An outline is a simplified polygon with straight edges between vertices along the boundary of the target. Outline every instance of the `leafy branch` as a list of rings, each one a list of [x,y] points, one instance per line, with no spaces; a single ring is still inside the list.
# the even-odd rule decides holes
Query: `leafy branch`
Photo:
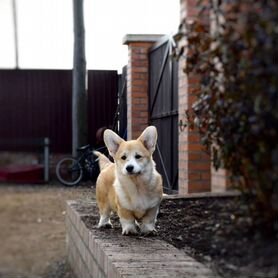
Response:
[[[277,26],[278,18],[278,2],[274,0],[254,1],[250,0],[218,1],[211,1],[207,4],[200,4],[200,13],[196,20],[190,22],[186,20],[181,23],[176,40],[180,42],[185,39],[186,43],[179,46],[176,51],[176,57],[185,57],[184,72],[189,75],[200,75],[201,88],[197,95],[197,101],[186,112],[188,126],[196,128],[200,131],[202,142],[212,153],[214,165],[218,169],[221,165],[232,174],[233,182],[248,198],[254,215],[269,228],[278,230],[273,224],[278,217],[278,79],[277,75],[278,71],[277,54],[278,30]],[[208,24],[202,20],[204,13],[209,13],[213,21]]]

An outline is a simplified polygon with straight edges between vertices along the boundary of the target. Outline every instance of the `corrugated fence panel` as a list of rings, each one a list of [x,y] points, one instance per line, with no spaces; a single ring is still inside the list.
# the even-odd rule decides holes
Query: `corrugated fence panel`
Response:
[[[71,125],[72,120],[71,112],[72,102],[71,98],[72,94],[72,70],[0,70],[0,150],[11,151],[32,151],[37,140],[45,137],[49,137],[51,142],[51,151],[54,152],[64,153],[71,152]],[[89,132],[90,134],[89,143],[94,145],[96,129],[101,126],[109,126],[113,121],[113,115],[116,106],[117,86],[117,71],[88,71],[88,78]]]
[[[89,136],[89,143],[96,147],[96,133],[99,128],[103,127],[107,127],[112,128],[113,120],[115,115],[117,104],[118,77],[117,71],[93,70],[88,70],[88,103],[89,107],[88,112]]]
[[[32,149],[32,141],[40,138],[49,137],[51,142],[52,151],[67,152],[71,147],[71,119],[71,71],[61,70],[0,70],[0,103],[1,107],[0,114],[0,137],[1,142],[0,147],[1,150],[10,150],[27,151]],[[28,142],[30,146],[25,145]]]

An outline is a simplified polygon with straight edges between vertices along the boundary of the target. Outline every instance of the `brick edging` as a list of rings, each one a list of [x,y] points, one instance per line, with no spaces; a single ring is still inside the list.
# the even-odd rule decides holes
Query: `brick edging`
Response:
[[[81,217],[89,214],[79,214],[75,207],[80,203],[73,201],[67,201],[67,207],[66,224],[68,257],[70,264],[78,278],[102,278],[107,277],[111,278],[136,277],[172,277],[178,277],[215,278],[218,276],[205,266],[176,248],[165,242],[154,238],[140,237],[131,237],[123,236],[116,232],[105,233],[105,231],[96,229],[88,230],[81,218]],[[95,203],[88,203],[87,206],[95,206]]]
[[[231,191],[217,192],[211,192],[195,193],[183,194],[165,195],[164,194],[163,199],[193,199],[212,198],[225,198],[236,197],[241,196],[241,192],[236,190],[229,190]]]

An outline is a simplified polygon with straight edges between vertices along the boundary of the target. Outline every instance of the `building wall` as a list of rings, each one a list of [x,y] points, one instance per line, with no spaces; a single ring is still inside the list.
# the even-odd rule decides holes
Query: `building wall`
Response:
[[[210,154],[206,152],[200,141],[200,136],[196,130],[190,130],[189,128],[185,128],[179,132],[179,192],[183,194],[198,192],[207,192],[211,191],[211,171]],[[196,94],[200,89],[200,77],[195,74],[184,74],[184,68],[187,62],[183,59],[180,59],[179,72],[179,121],[183,123],[186,119],[185,112],[196,100]],[[180,3],[181,10],[180,11],[181,21],[187,19],[185,20],[195,19],[198,14],[198,8],[196,5],[196,1],[182,0]],[[187,43],[184,37],[179,43],[181,47]],[[186,57],[189,57],[190,53],[185,53]]]
[[[179,132],[178,159],[178,174],[179,193],[183,194],[199,192],[221,191],[225,191],[229,185],[227,179],[226,171],[222,169],[216,171],[211,162],[211,157],[210,153],[206,151],[200,141],[200,137],[197,130],[192,130],[181,126]],[[148,124],[148,88],[149,72],[148,49],[161,37],[149,35],[129,35],[124,38],[124,43],[128,45],[129,51],[129,59],[127,71],[127,88],[128,118],[128,138],[136,138]],[[196,99],[196,94],[200,89],[200,76],[193,74],[184,74],[185,60],[180,59],[179,64],[179,94],[179,122],[184,122],[186,119],[185,111],[193,104]],[[180,0],[180,14],[181,20],[193,20],[197,18],[199,12],[198,1],[192,0]],[[203,14],[201,21],[210,26],[210,14]],[[186,43],[185,38],[179,42],[181,45]],[[188,58],[190,53],[186,53]]]

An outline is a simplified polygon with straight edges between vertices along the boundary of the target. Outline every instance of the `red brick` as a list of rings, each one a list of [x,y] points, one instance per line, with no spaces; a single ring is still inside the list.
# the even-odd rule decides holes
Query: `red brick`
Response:
[[[134,59],[132,62],[132,66],[135,67],[146,67],[147,69],[148,66],[148,62],[144,60],[138,60]]]
[[[137,47],[145,48],[149,48],[154,44],[151,42],[152,43],[148,42],[134,42],[130,44],[132,48]]]
[[[146,56],[145,54],[130,53],[129,58],[129,59],[135,61],[135,60],[137,61],[141,61],[139,60],[145,61],[147,57]]]
[[[195,153],[189,152],[188,155],[188,159],[192,161],[192,160],[195,161],[200,161],[202,158],[202,156],[200,152]]]
[[[188,148],[188,150],[193,151],[204,151],[206,150],[204,146],[200,144],[189,141]]]
[[[148,85],[144,80],[145,84],[140,85],[134,84],[134,81],[132,84],[132,91],[137,91],[135,90],[139,91],[142,91],[146,93],[147,96],[148,92]]]
[[[209,171],[210,172],[201,173],[201,179],[204,180],[210,180],[211,176],[211,172]]]
[[[201,174],[197,172],[191,172],[193,173],[188,173],[188,179],[191,181],[197,180],[201,180]]]
[[[147,96],[146,92],[143,91],[143,92],[137,89],[135,93],[134,91],[132,94],[132,98],[147,98]]]
[[[144,73],[133,72],[132,75],[132,80],[141,80],[148,81],[148,75]]]
[[[131,56],[133,61],[133,54],[138,55],[143,55],[145,56],[145,60],[147,60],[148,54],[148,49],[146,48],[143,49],[138,47],[139,48],[134,48],[133,47],[132,52]]]
[[[205,183],[206,182],[200,182],[200,183],[196,181],[192,182],[191,182],[188,187],[188,193],[196,193],[205,192],[209,192],[211,191],[211,187],[209,182]]]
[[[188,141],[194,143],[200,143],[200,135],[199,134],[189,133],[188,137]]]
[[[140,104],[144,105],[145,108],[147,104],[148,106],[148,102],[147,98],[136,98],[134,99],[133,99],[132,103],[136,105],[140,105]]]
[[[146,86],[147,88],[148,84],[147,80],[139,79],[133,79],[132,82],[133,86]]]
[[[193,161],[195,162],[189,161],[188,166],[190,170],[193,170],[206,171],[210,172],[210,162],[208,161],[199,162]]]
[[[136,67],[132,68],[132,74],[135,73],[147,73],[148,72],[148,68],[146,67]]]

